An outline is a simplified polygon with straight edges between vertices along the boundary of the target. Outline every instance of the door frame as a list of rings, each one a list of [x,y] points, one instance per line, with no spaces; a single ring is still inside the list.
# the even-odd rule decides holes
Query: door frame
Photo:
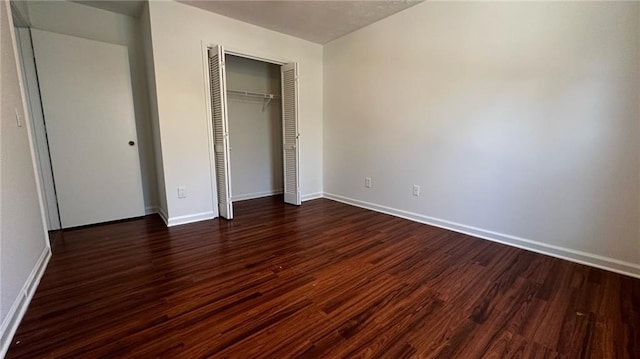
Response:
[[[18,28],[16,32],[16,40],[17,44],[21,70],[23,75],[26,95],[26,100],[29,111],[29,119],[31,126],[32,134],[34,141],[36,163],[38,167],[38,176],[43,194],[44,208],[47,219],[46,224],[49,231],[62,229],[61,224],[56,192],[50,157],[46,130],[38,80],[37,70],[31,37],[31,28]]]
[[[211,120],[213,115],[210,101],[211,95],[210,82],[208,49],[218,45],[225,45],[221,43],[201,40],[201,49],[203,77],[203,83],[206,107],[206,114],[205,119],[208,135],[207,137],[208,143],[210,174],[210,179],[212,195],[212,207],[215,218],[219,217],[218,201],[216,179],[215,152],[213,133],[213,125]],[[224,55],[229,55],[236,56],[259,61],[274,64],[280,66],[296,61],[287,60],[282,58],[278,59],[235,47],[228,47],[224,46]]]

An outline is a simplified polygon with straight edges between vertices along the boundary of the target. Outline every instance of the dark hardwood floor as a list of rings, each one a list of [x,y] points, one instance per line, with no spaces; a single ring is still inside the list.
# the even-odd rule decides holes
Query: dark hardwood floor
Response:
[[[282,204],[276,197],[236,203],[234,221],[214,220],[167,229],[157,216],[64,232],[55,243],[53,257],[8,353],[7,358],[106,358],[141,357],[194,358],[217,357],[250,358],[324,357],[329,358],[381,357],[388,358],[640,358],[640,280],[322,199],[306,202],[299,208]]]

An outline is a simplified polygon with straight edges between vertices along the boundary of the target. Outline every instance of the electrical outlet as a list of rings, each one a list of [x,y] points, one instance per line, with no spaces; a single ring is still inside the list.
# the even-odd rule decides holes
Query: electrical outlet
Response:
[[[178,187],[178,198],[186,198],[187,196],[186,192],[186,188],[184,187]]]
[[[420,186],[418,185],[413,185],[413,196],[417,196],[416,197],[420,195]]]
[[[371,188],[372,186],[372,179],[370,177],[366,177],[365,180],[365,187],[367,188]]]

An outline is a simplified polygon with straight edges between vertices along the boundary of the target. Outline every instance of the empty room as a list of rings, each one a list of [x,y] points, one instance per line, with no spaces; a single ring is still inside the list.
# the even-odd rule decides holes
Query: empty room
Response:
[[[640,1],[342,1],[0,0],[0,358],[640,358]]]

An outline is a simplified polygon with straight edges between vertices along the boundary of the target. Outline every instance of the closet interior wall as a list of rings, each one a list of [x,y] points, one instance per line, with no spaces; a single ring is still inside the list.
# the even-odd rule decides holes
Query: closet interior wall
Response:
[[[232,200],[236,201],[279,194],[283,192],[282,142],[281,89],[280,66],[273,64],[226,54],[227,95],[231,169]],[[232,90],[274,95],[278,97],[270,101],[256,96],[247,96],[236,93]]]

